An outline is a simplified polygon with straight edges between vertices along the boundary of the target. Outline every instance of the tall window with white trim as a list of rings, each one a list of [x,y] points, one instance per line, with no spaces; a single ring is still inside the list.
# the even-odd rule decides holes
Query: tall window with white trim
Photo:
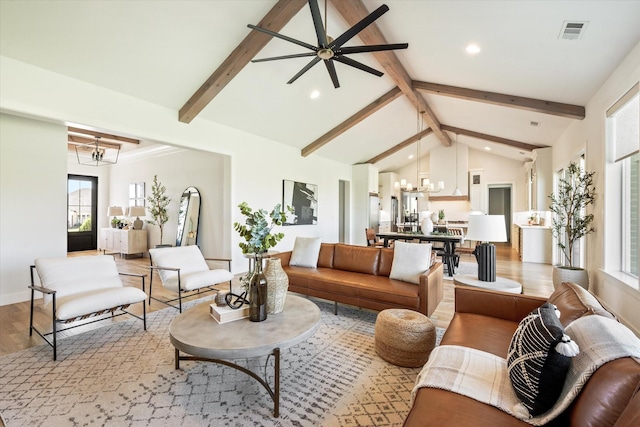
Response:
[[[640,146],[640,107],[639,84],[637,84],[618,100],[607,112],[609,144],[612,144],[614,155],[613,160],[620,165],[621,181],[621,195],[622,205],[620,210],[621,236],[621,259],[620,271],[638,279],[640,261],[639,246],[640,235],[639,220],[640,176],[639,172]]]

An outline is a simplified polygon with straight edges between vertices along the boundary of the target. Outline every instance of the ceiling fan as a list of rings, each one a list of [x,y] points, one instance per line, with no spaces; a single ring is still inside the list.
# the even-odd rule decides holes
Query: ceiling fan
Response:
[[[253,29],[309,49],[311,52],[272,57],[252,60],[251,62],[260,62],[314,56],[312,60],[286,83],[291,84],[311,68],[322,60],[326,67],[335,88],[340,87],[333,60],[380,77],[383,73],[344,55],[369,52],[403,49],[408,48],[408,43],[361,46],[343,47],[344,44],[389,10],[388,6],[384,4],[364,18],[337,38],[333,39],[326,35],[326,28],[323,24],[317,0],[308,0],[317,38],[318,46],[313,45],[275,32],[270,30],[249,24],[249,28]],[[326,19],[326,2],[325,4],[325,21]]]

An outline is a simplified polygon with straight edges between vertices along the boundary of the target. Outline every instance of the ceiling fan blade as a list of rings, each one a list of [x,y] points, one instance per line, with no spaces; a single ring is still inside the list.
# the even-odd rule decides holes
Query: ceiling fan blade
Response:
[[[335,67],[332,60],[324,60],[325,65],[333,83],[334,87],[336,89],[340,87],[340,86],[335,68]]]
[[[317,0],[309,0],[309,4],[311,11],[312,18],[317,36],[318,46],[322,48],[327,48],[327,39],[325,29],[322,20],[320,11],[318,5]]]
[[[250,61],[254,63],[270,61],[277,60],[293,58],[306,57],[312,56],[316,56],[318,55],[314,52],[309,52],[305,53],[295,54],[281,56],[264,58],[256,59]]]
[[[381,72],[366,65],[354,60],[344,56],[334,56],[332,59],[339,62],[369,73],[375,75],[379,77],[385,74]]]
[[[339,55],[370,52],[391,50],[404,49],[408,48],[408,43],[402,43],[398,44],[388,44],[378,45],[360,46],[346,47],[340,48],[335,50],[335,54]]]
[[[310,49],[314,51],[318,51],[318,47],[314,46],[302,41],[277,33],[273,31],[249,24],[247,26],[252,29],[272,36],[298,45]]]
[[[321,60],[320,58],[316,56],[312,61],[311,61],[295,75],[287,82],[287,84],[291,84]]]
[[[388,6],[384,4],[374,11],[357,23],[352,27],[333,41],[329,46],[333,49],[341,47],[343,44],[352,38],[361,31],[389,10]]]

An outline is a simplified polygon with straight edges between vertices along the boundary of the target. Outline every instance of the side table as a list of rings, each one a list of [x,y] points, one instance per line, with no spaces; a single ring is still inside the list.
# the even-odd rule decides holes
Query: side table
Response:
[[[492,282],[484,281],[479,280],[476,275],[470,274],[458,274],[453,277],[454,285],[461,285],[495,290],[505,292],[521,294],[522,292],[522,286],[520,283],[513,280],[501,277],[496,277],[496,281]]]

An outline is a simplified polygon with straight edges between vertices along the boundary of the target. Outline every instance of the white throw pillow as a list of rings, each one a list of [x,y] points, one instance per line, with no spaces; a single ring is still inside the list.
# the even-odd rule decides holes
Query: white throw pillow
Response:
[[[419,284],[419,276],[429,269],[431,256],[432,245],[428,244],[408,243],[397,240],[394,244],[394,256],[391,270],[389,278],[417,284]]]
[[[289,265],[303,267],[316,268],[318,260],[322,237],[316,237],[312,238],[308,237],[296,237]]]

